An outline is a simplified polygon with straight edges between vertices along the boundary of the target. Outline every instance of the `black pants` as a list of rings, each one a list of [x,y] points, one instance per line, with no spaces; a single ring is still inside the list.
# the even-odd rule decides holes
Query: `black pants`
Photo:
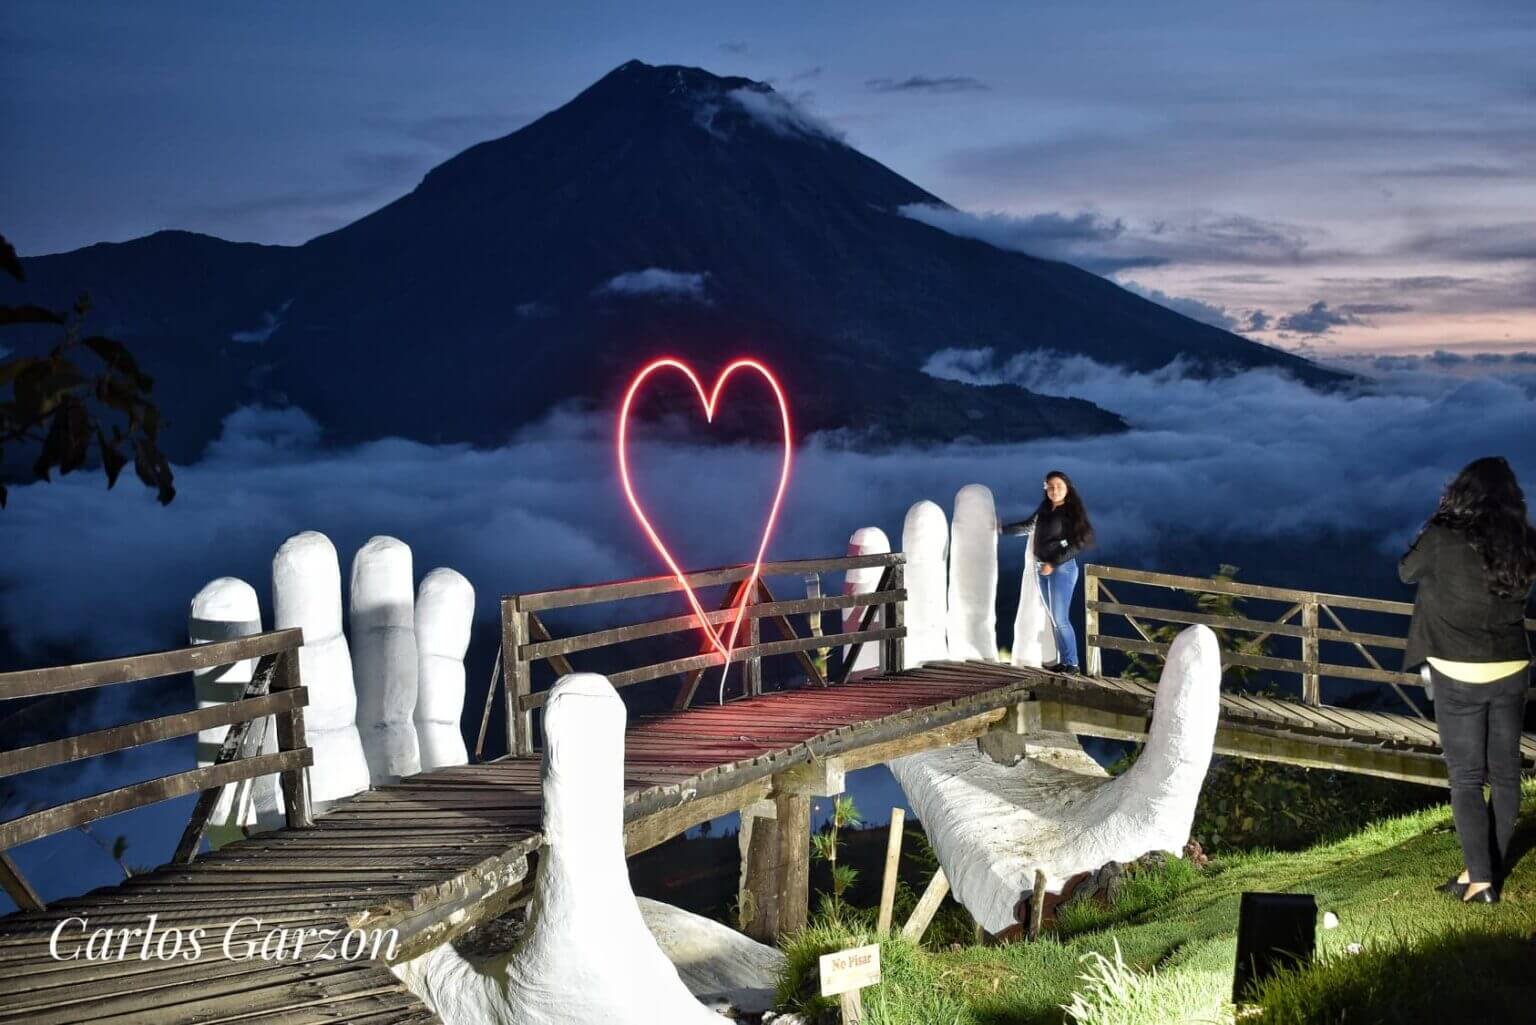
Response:
[[[1504,864],[1520,806],[1520,739],[1528,687],[1528,667],[1495,681],[1480,684],[1462,683],[1431,668],[1437,723],[1448,771],[1453,816],[1470,881],[1477,882],[1501,882],[1508,867]],[[1491,797],[1486,802],[1482,790],[1486,781]]]

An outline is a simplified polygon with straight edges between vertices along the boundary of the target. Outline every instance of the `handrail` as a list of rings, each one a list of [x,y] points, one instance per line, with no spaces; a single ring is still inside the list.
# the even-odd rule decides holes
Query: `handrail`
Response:
[[[238,700],[0,752],[0,779],[182,737],[221,725],[230,726],[218,758],[213,764],[70,800],[0,822],[0,884],[24,910],[45,910],[42,902],[5,855],[6,849],[132,809],[202,791],[177,851],[176,861],[189,863],[195,856],[222,787],[274,773],[279,774],[288,825],[298,829],[313,825],[306,769],[314,760],[305,740],[302,712],[309,698],[300,678],[299,653],[304,637],[300,629],[287,629],[185,648],[73,665],[0,673],[0,700],[24,698],[158,678],[175,673],[215,668],[253,658],[259,659],[251,681]],[[272,715],[277,725],[277,752],[262,754],[252,749],[250,725]]]
[[[762,658],[793,654],[812,683],[826,686],[826,676],[809,653],[846,645],[844,675],[864,643],[880,644],[881,667],[900,668],[903,660],[904,555],[900,552],[763,563],[754,592],[741,604],[741,633],[728,661],[743,666],[743,697],[762,693]],[[694,632],[704,624],[730,623],[738,614],[741,586],[754,575],[751,563],[682,574],[691,589],[735,583],[720,610],[672,616],[554,638],[537,614],[544,611],[615,602],[684,590],[676,576],[655,576],[504,596],[501,603],[503,632],[499,669],[488,692],[475,754],[482,754],[498,677],[501,681],[509,752],[523,756],[533,753],[533,711],[547,702],[547,692],[532,691],[532,663],[548,660],[560,674],[573,670],[565,656],[643,639]],[[617,688],[677,675],[683,676],[673,707],[686,707],[706,670],[726,664],[726,657],[707,643],[696,654],[610,672],[609,681]],[[775,600],[763,578],[837,572],[876,567],[885,570],[872,593]],[[802,636],[790,622],[790,616],[819,614],[842,609],[866,609],[858,629],[825,636]],[[764,641],[760,629],[765,621],[775,626],[783,639]]]
[[[1155,643],[1138,620],[1209,625],[1257,634],[1300,639],[1302,651],[1301,659],[1254,655],[1224,654],[1223,664],[1299,673],[1302,678],[1302,701],[1311,706],[1321,705],[1321,677],[1388,683],[1420,718],[1428,718],[1401,688],[1405,685],[1423,687],[1423,680],[1418,675],[1386,669],[1367,649],[1371,647],[1404,650],[1407,642],[1403,637],[1349,630],[1333,610],[1339,608],[1395,615],[1412,615],[1412,603],[1184,576],[1092,564],[1085,566],[1085,600],[1089,672],[1101,672],[1101,649],[1150,654],[1166,654],[1167,646]],[[1120,602],[1104,585],[1107,580],[1197,593],[1222,594],[1292,604],[1276,621],[1193,612]],[[1352,666],[1323,662],[1318,649],[1321,642],[1351,644],[1370,665]],[[1122,615],[1140,635],[1140,639],[1102,634],[1099,623],[1100,615]],[[1318,614],[1325,614],[1336,628],[1322,627]],[[1525,619],[1525,628],[1536,632],[1536,619]],[[1299,612],[1302,620],[1299,625],[1286,622]],[[1110,600],[1100,600],[1101,591]]]

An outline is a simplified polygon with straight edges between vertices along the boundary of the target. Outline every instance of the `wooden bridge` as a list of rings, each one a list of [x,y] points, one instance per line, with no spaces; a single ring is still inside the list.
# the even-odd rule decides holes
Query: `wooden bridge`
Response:
[[[696,617],[678,616],[555,638],[543,620],[557,610],[671,594],[680,589],[672,578],[647,579],[504,598],[502,700],[510,755],[471,765],[440,769],[359,794],[317,817],[310,813],[296,630],[127,659],[0,675],[0,698],[19,698],[99,687],[259,658],[258,670],[241,701],[0,753],[0,778],[231,724],[219,762],[0,822],[0,851],[127,809],[201,791],[202,795],[172,863],[114,886],[44,906],[9,859],[0,854],[0,879],[24,910],[0,921],[0,1023],[293,1023],[397,1023],[438,1021],[386,967],[458,937],[528,899],[540,842],[541,802],[535,714],[544,698],[536,676],[570,672],[570,658],[613,646],[696,636]],[[805,923],[811,798],[841,792],[846,772],[996,732],[1139,737],[1146,733],[1155,687],[1134,679],[1070,676],[985,662],[937,663],[903,671],[902,556],[880,555],[766,565],[767,579],[881,567],[875,592],[779,601],[760,583],[747,607],[737,697],[722,704],[692,704],[703,671],[723,665],[721,656],[707,650],[608,674],[618,687],[682,675],[670,710],[633,716],[626,739],[625,837],[632,855],[704,821],[736,810],[755,815],[745,871],[751,933],[772,938]],[[1225,692],[1216,749],[1229,753],[1443,784],[1437,736],[1413,716]],[[289,826],[199,854],[206,818],[222,785],[280,772]],[[292,938],[300,930],[357,930],[365,957],[325,959],[313,938],[296,954]],[[727,608],[750,576],[748,567],[692,573],[693,587],[727,586]],[[765,694],[764,659],[793,660],[805,684]],[[279,752],[262,756],[250,750],[248,724],[269,714],[278,722]],[[160,938],[204,927],[202,957],[189,959]],[[154,915],[152,935],[115,934],[106,959],[86,942],[93,929],[142,930]],[[882,668],[863,676],[851,672],[859,647],[879,644]],[[276,930],[288,930],[277,960],[248,955]],[[1192,613],[1135,606],[1136,621],[1181,621]],[[820,634],[821,613],[851,611],[853,628]],[[497,691],[493,681],[480,731],[482,752]],[[1138,624],[1142,644],[1157,645],[1156,632]],[[1526,737],[1525,760],[1536,761],[1536,738]],[[1089,624],[1097,649],[1109,636]],[[790,617],[807,617],[809,629],[797,631]],[[1089,605],[1090,615],[1128,611]],[[764,642],[764,624],[781,636]]]

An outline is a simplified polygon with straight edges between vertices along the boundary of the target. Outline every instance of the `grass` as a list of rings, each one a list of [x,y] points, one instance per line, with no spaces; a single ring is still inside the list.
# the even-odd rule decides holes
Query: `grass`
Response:
[[[1231,988],[1239,898],[1243,891],[1307,892],[1341,920],[1338,928],[1318,932],[1319,958],[1310,968],[1271,981],[1256,996],[1260,1008],[1240,1019],[1246,1023],[1476,1021],[1525,1021],[1536,997],[1536,853],[1519,860],[1498,905],[1463,907],[1432,889],[1460,868],[1460,853],[1445,805],[1378,822],[1339,840],[1290,853],[1252,852],[1215,858],[1203,873],[1182,862],[1130,877],[1113,907],[1070,911],[1056,932],[1034,943],[950,950],[932,942],[924,949],[894,939],[883,944],[884,982],[865,992],[866,1021],[883,1025],[1002,1025],[1010,1023],[1232,1022]],[[869,941],[864,922],[846,915],[841,921],[823,920],[785,944],[790,963],[780,992],[788,1005],[815,1011],[826,1006],[812,992],[818,954]],[[1536,782],[1527,783],[1524,819],[1514,842],[1517,852],[1536,847]]]

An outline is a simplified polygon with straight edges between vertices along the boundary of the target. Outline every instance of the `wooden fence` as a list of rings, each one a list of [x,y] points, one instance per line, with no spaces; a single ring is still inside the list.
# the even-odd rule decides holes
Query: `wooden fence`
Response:
[[[1264,586],[1219,579],[1189,577],[1089,564],[1085,570],[1087,672],[1101,674],[1101,649],[1165,656],[1169,645],[1157,642],[1143,621],[1204,625],[1251,634],[1260,640],[1272,637],[1298,638],[1301,658],[1285,658],[1223,650],[1223,666],[1234,665],[1300,675],[1302,703],[1314,706],[1322,705],[1321,681],[1324,677],[1389,684],[1420,718],[1428,718],[1402,688],[1424,686],[1420,676],[1386,668],[1370,649],[1405,650],[1406,622],[1403,635],[1387,635],[1350,630],[1335,610],[1342,609],[1397,616],[1412,616],[1412,603]],[[1212,614],[1121,602],[1108,585],[1110,581],[1174,590],[1194,594],[1218,594],[1281,603],[1288,607],[1274,620]],[[1326,641],[1352,646],[1365,665],[1348,665],[1321,661],[1320,647]],[[1135,638],[1105,634],[1101,629],[1101,615],[1122,616],[1140,637]],[[1536,630],[1536,619],[1524,621],[1528,630]]]
[[[904,555],[889,553],[762,564],[753,594],[747,598],[738,646],[731,652],[730,663],[743,665],[743,697],[762,692],[762,658],[793,655],[812,684],[825,686],[846,681],[864,644],[879,644],[881,669],[900,670],[903,660]],[[644,578],[508,596],[502,599],[502,647],[497,662],[508,725],[508,750],[521,756],[533,753],[532,711],[546,702],[548,692],[532,690],[533,664],[546,661],[558,675],[575,671],[567,656],[637,640],[700,631],[699,616],[689,613],[555,639],[538,613],[680,592],[684,587],[671,575]],[[671,676],[681,676],[672,707],[687,708],[706,670],[725,665],[725,657],[705,641],[699,653],[608,674],[616,689]],[[770,591],[767,578],[838,573],[881,566],[882,574],[872,593],[779,600]],[[744,565],[684,574],[693,590],[728,584],[721,610],[706,614],[711,626],[730,622],[753,567]],[[857,630],[822,635],[819,620],[822,612],[864,608]],[[810,655],[811,651],[845,648],[838,670],[826,674]],[[494,676],[487,697],[475,753],[481,756],[497,687]],[[802,635],[790,619],[796,616],[810,616],[809,628]],[[762,628],[766,622],[780,635],[778,640],[763,641]]]
[[[230,727],[215,763],[80,798],[0,822],[0,882],[21,908],[42,910],[44,905],[4,852],[19,845],[132,809],[201,791],[172,861],[184,864],[194,861],[223,786],[278,772],[290,828],[313,825],[306,770],[314,760],[306,744],[302,710],[309,698],[301,682],[298,651],[303,642],[302,630],[289,629],[187,648],[89,663],[0,674],[0,700],[41,697],[213,668],[255,658],[259,663],[240,700],[0,752],[0,779],[182,737],[222,725]],[[259,755],[260,741],[250,727],[271,715],[275,717],[278,751]]]

